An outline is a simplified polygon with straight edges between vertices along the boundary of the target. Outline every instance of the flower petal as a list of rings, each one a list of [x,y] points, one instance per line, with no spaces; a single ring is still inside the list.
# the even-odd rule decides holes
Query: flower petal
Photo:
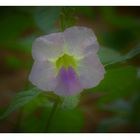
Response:
[[[32,68],[31,72],[29,76],[29,80],[35,85],[39,88],[46,91],[52,91],[56,86],[56,74],[54,65],[47,61],[41,62],[36,62],[36,60]]]
[[[58,82],[57,86],[55,90],[56,94],[59,95],[64,96],[68,96],[76,94],[80,92],[81,92],[82,88],[83,89],[80,84],[79,79],[78,81],[77,76],[73,68],[71,67],[70,67],[67,69],[63,67],[60,70],[60,71],[57,78]]]
[[[48,59],[52,60],[50,59],[55,59],[59,56],[63,54],[63,48],[64,44],[63,33],[59,33],[61,32],[57,33],[53,33],[49,35],[42,36],[36,39],[33,45],[32,52],[33,58],[36,60],[43,61]]]
[[[96,37],[94,33],[91,29],[85,27],[75,26],[70,28],[69,28],[64,31],[64,38],[66,46],[66,48],[67,52],[76,56],[79,57],[83,56],[83,54],[87,54],[87,50],[89,52],[91,52],[91,51],[96,53],[99,47],[99,45],[98,45]],[[86,51],[85,49],[88,47],[88,48]]]
[[[101,64],[99,59],[97,55],[93,53],[94,54],[91,54],[88,56],[80,60],[78,68],[79,79],[81,83],[84,88],[91,88],[96,86],[104,77],[105,70],[104,69],[103,65]]]

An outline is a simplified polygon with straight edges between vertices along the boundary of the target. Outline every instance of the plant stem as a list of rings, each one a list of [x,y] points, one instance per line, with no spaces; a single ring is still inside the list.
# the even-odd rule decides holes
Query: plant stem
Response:
[[[23,113],[23,108],[21,108],[19,112],[16,124],[14,126],[14,130],[12,131],[16,132],[20,132],[21,130],[20,131],[21,128],[20,127]]]
[[[62,7],[61,12],[60,19],[60,23],[61,31],[63,31],[67,28],[75,25],[76,21],[75,14],[75,7]]]
[[[45,131],[48,131],[49,128],[54,115],[56,110],[58,106],[58,103],[60,102],[56,101],[55,101],[53,105],[52,109],[49,115],[45,129]]]

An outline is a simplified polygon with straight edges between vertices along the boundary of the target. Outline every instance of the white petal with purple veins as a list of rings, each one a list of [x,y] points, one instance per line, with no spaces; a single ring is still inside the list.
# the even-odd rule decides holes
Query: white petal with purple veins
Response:
[[[93,53],[94,54],[91,54],[81,60],[80,61],[78,67],[78,71],[79,79],[81,83],[84,88],[91,88],[97,86],[99,83],[104,77],[105,70],[104,69],[103,65],[101,64],[99,59],[97,55]]]
[[[51,60],[52,59],[56,59],[57,57],[62,55],[63,53],[64,41],[63,37],[63,33],[53,33],[49,35],[42,36],[36,39],[33,45],[32,52],[33,57],[35,60],[42,61],[49,59]]]
[[[46,91],[50,91],[54,90],[54,89],[56,86],[56,77],[55,66],[51,63],[47,61],[43,62],[38,62],[36,61],[33,66],[30,74],[29,79],[31,82],[39,88]]]
[[[92,46],[90,50],[88,48],[88,52],[89,51],[93,50],[92,51],[96,53],[99,47],[97,43],[97,41],[96,37],[94,33],[91,29],[84,27],[80,26],[78,27],[74,26],[74,27],[69,28],[64,31],[64,38],[66,46],[66,48],[68,52],[69,53],[79,57],[81,57],[86,54],[85,51],[86,48]]]

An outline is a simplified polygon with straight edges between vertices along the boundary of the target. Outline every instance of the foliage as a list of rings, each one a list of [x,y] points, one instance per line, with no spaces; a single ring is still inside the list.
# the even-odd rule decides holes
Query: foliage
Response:
[[[29,102],[34,98],[40,94],[38,93],[42,92],[36,88],[32,88],[34,89],[31,89],[27,91],[23,91],[18,93],[13,100],[9,106],[6,110],[0,117],[0,119],[2,119],[6,117],[12,112],[22,107]]]
[[[100,19],[102,24],[109,29],[98,31],[99,42],[102,46],[99,51],[98,54],[101,61],[105,66],[106,72],[104,79],[98,86],[92,89],[85,90],[83,93],[99,93],[101,96],[96,104],[98,111],[103,111],[111,113],[111,117],[103,118],[97,127],[96,132],[110,132],[112,127],[126,125],[134,125],[134,126],[138,132],[140,129],[140,116],[139,112],[140,102],[140,98],[139,93],[140,89],[139,82],[140,84],[140,79],[138,74],[139,70],[137,66],[129,61],[139,57],[140,51],[139,37],[140,23],[138,18],[131,16],[119,15],[115,7],[102,7],[98,8],[94,7],[25,7],[12,7],[14,8],[6,7],[4,8],[0,7],[0,16],[1,20],[0,25],[0,46],[2,51],[7,50],[14,53],[8,55],[4,58],[4,62],[9,68],[14,70],[21,69],[27,65],[31,64],[31,60],[25,62],[21,59],[15,53],[31,55],[31,48],[33,40],[38,36],[60,30],[59,26],[61,26],[61,30],[79,23],[78,15],[83,24],[87,25],[83,19],[82,15],[86,16],[89,21],[96,27],[96,20]],[[81,132],[85,122],[84,115],[78,105],[80,101],[82,94],[68,97],[59,97],[51,93],[46,93],[34,87],[33,88],[17,93],[6,110],[0,107],[0,117],[1,121],[9,116],[13,112],[20,110],[22,113],[19,126],[18,131],[23,132]],[[51,119],[49,119],[55,102],[59,102]],[[48,121],[50,121],[50,125],[46,129]]]

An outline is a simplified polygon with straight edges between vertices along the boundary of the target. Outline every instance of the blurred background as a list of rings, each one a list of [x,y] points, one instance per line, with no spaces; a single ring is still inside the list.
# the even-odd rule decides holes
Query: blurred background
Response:
[[[127,62],[108,69],[104,79],[96,88],[84,91],[81,95],[80,102],[76,109],[70,110],[60,111],[54,118],[53,124],[48,132],[140,132],[140,55],[138,55]],[[0,113],[3,112],[17,92],[28,88],[32,85],[28,81],[28,77],[33,61],[31,54],[32,43],[36,37],[58,31],[60,30],[60,19],[63,7],[0,7]],[[121,7],[64,7],[70,11],[69,17],[65,17],[64,21],[74,18],[76,25],[80,25],[92,28],[94,31],[102,48],[107,47],[109,50],[103,50],[105,55],[100,54],[101,59],[112,59],[116,56],[125,54],[140,44],[140,7]],[[7,118],[0,121],[0,132],[42,132],[43,122],[46,118],[47,111],[45,111],[45,99],[42,97],[33,101],[20,110],[13,113]]]

